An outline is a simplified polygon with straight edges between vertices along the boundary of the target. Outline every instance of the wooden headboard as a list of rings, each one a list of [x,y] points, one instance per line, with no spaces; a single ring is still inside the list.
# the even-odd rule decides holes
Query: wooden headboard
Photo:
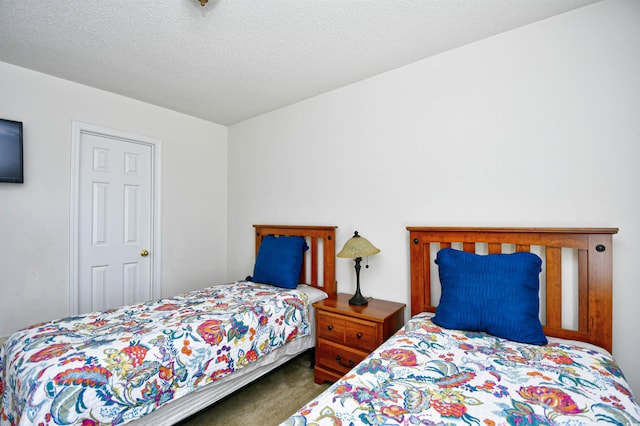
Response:
[[[336,255],[335,240],[335,232],[336,226],[301,226],[279,225],[253,225],[255,229],[255,251],[257,255],[263,237],[267,235],[286,236],[304,236],[310,249],[304,258],[301,274],[300,282],[321,289],[331,296],[335,296],[337,292],[337,284],[335,276],[335,259]]]
[[[469,252],[497,253],[519,251],[530,251],[538,245],[543,261],[543,276],[545,293],[541,295],[541,318],[546,336],[585,341],[612,351],[612,235],[618,232],[618,228],[509,228],[465,227],[429,227],[411,226],[406,228],[410,234],[411,291],[411,315],[426,311],[435,312],[436,303],[432,302],[432,284],[439,281],[431,278],[431,267],[437,251],[441,248],[453,247]],[[563,262],[568,261],[562,257],[574,257],[577,276],[577,327],[563,328]],[[568,253],[577,253],[570,256],[563,256],[564,248],[572,249]]]

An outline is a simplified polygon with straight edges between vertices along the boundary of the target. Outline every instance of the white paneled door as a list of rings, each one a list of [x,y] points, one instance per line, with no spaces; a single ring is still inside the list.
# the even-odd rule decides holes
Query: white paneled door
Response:
[[[97,311],[150,300],[154,297],[152,284],[154,252],[153,245],[153,177],[153,145],[103,134],[84,131],[79,133],[77,179],[77,313]]]

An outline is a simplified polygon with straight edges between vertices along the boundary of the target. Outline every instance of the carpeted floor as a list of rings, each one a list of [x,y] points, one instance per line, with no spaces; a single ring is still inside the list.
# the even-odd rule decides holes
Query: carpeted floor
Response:
[[[310,366],[311,358],[309,352],[293,360],[223,400],[180,423],[181,426],[210,426],[214,425],[237,426],[247,426],[258,425],[263,426],[278,425],[316,396],[329,387],[331,383],[326,383],[319,385],[314,383],[313,370]]]

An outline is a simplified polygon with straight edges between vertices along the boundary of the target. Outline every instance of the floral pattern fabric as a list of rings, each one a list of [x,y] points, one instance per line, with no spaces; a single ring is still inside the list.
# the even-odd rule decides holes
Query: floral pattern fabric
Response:
[[[179,296],[102,312],[67,318],[39,325],[17,332],[5,342],[0,352],[0,391],[2,395],[0,411],[0,425],[97,425],[122,424],[148,413],[170,401],[229,374],[290,341],[310,333],[307,304],[309,299],[303,292],[247,282],[214,286]]]
[[[572,425],[610,424],[623,425],[640,425],[640,410],[621,372],[609,354],[592,346],[567,341],[553,342],[545,346],[536,346],[518,343],[480,333],[444,329],[432,323],[428,314],[420,314],[412,319],[399,331],[340,380],[286,421],[285,425]]]

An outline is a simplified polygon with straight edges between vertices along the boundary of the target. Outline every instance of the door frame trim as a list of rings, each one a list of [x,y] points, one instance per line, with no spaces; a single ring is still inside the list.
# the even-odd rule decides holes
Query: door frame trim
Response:
[[[150,146],[151,154],[152,180],[150,189],[151,195],[151,249],[154,254],[151,260],[152,264],[150,269],[151,291],[153,300],[160,298],[162,290],[161,269],[162,258],[161,249],[161,140],[76,121],[72,121],[71,172],[70,205],[70,250],[69,281],[69,312],[71,316],[79,314],[79,302],[78,298],[79,282],[78,262],[79,206],[80,156],[80,145],[83,134],[91,134],[97,136]]]

